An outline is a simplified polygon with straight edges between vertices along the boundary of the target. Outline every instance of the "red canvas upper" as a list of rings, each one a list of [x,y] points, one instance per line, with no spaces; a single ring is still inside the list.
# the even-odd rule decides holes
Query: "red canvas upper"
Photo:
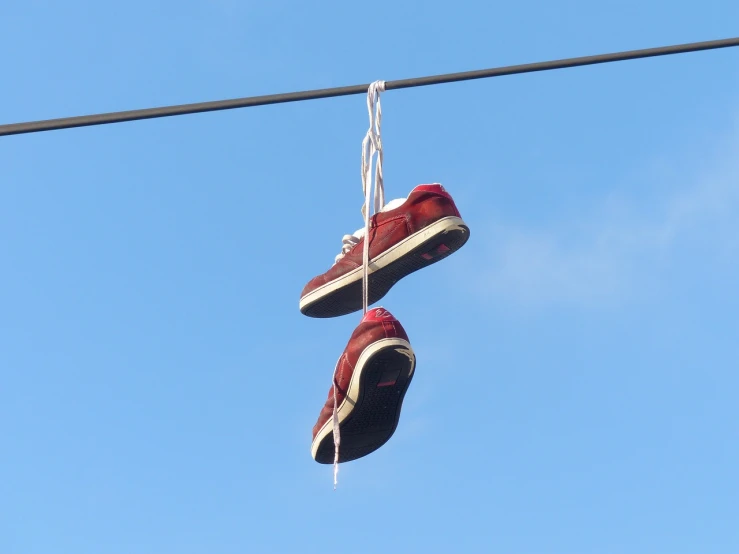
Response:
[[[371,217],[369,233],[370,240],[369,255],[370,260],[417,232],[442,218],[452,216],[461,217],[459,212],[450,194],[439,184],[428,184],[415,187],[402,205],[386,212],[379,212]],[[364,236],[355,246],[325,273],[314,278],[305,286],[301,294],[301,298],[325,284],[332,281],[361,266],[363,261]]]

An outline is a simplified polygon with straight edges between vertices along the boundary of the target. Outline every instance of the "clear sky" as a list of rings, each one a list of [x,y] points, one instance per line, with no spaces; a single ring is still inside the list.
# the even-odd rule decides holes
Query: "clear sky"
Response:
[[[400,91],[383,94],[386,193],[389,199],[406,196],[415,184],[439,181],[452,193],[472,233],[468,244],[452,257],[399,283],[382,302],[404,325],[419,359],[394,439],[371,456],[342,466],[335,493],[330,469],[310,457],[311,431],[330,385],[333,367],[360,316],[315,321],[299,314],[298,298],[306,281],[329,268],[345,234],[361,227],[360,151],[367,124],[365,97],[358,96],[0,139],[0,554],[372,553],[376,552],[562,554],[737,553],[739,548],[739,49],[727,50]],[[363,2],[208,1],[50,2],[26,0],[0,5],[1,123],[336,86],[727,37],[739,35],[739,2],[728,0],[454,2],[390,0]]]

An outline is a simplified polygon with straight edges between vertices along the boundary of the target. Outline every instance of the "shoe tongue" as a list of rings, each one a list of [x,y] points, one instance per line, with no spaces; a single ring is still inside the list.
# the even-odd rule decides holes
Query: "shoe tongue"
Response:
[[[407,200],[404,198],[396,199],[391,201],[384,206],[379,212],[386,212],[396,208],[403,204]],[[363,227],[358,229],[354,232],[353,236],[360,239],[364,236],[365,232],[365,228]]]
[[[402,205],[406,200],[406,198],[402,198],[398,199],[395,199],[387,203],[380,211],[382,212],[386,212],[396,208]]]
[[[362,319],[362,322],[383,321],[397,321],[395,317],[387,310],[381,307],[369,309]]]

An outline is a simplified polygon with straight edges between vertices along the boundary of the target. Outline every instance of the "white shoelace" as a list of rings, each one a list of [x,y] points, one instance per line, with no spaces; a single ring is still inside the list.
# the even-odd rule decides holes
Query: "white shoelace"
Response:
[[[384,188],[382,168],[383,158],[381,135],[381,126],[382,114],[380,98],[380,93],[385,91],[385,81],[375,81],[369,86],[367,100],[370,125],[362,145],[362,184],[365,200],[362,210],[365,224],[364,229],[363,270],[363,315],[367,314],[368,304],[368,280],[369,246],[370,239],[369,232],[370,222],[371,180],[372,158],[377,154],[374,188],[374,213],[379,212],[384,206]]]
[[[380,93],[385,91],[385,81],[375,81],[368,86],[367,103],[370,125],[362,144],[362,187],[365,199],[362,209],[362,214],[364,218],[364,228],[358,231],[353,235],[345,235],[342,240],[342,252],[334,259],[337,261],[357,244],[364,236],[363,255],[363,316],[367,314],[368,304],[368,274],[369,252],[370,203],[374,195],[374,213],[381,211],[384,206],[384,189],[382,169],[383,155],[381,137],[381,119],[382,115],[380,99]],[[333,435],[335,447],[334,466],[334,490],[336,490],[338,475],[340,432],[338,417],[337,384],[337,373],[341,359],[334,370],[333,391]],[[372,158],[377,154],[374,189],[371,185],[372,177]]]
[[[338,413],[337,390],[337,372],[342,359],[340,358],[336,365],[334,372],[332,385],[333,387],[333,437],[335,445],[335,454],[333,472],[334,490],[336,490],[338,479],[338,462],[340,439],[340,431],[338,423]]]

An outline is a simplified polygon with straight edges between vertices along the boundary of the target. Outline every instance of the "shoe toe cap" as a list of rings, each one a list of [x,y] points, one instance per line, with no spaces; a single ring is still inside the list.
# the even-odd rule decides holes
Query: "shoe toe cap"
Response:
[[[300,298],[303,298],[318,288],[322,286],[328,282],[327,274],[323,274],[313,278],[306,284],[301,293]]]

